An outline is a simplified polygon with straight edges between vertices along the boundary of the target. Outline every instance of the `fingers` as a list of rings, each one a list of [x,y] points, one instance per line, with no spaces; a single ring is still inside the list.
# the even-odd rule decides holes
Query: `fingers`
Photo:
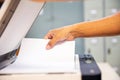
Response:
[[[47,50],[51,49],[58,41],[57,38],[52,38],[54,39],[51,39],[48,43],[46,47]]]
[[[48,50],[54,47],[52,46],[56,46],[54,45],[58,43],[58,42],[62,42],[68,40],[69,41],[74,39],[74,38],[70,32],[69,34],[69,29],[65,28],[60,28],[62,29],[56,29],[48,32],[47,36],[46,34],[44,38],[46,39],[50,39],[50,40],[47,45],[46,48]]]
[[[58,43],[66,41],[66,37],[61,37],[60,35],[56,35],[58,36],[55,36],[51,39],[50,40],[47,45],[46,48],[48,50],[52,48],[54,47],[52,46],[54,46]]]
[[[54,35],[48,34],[43,38],[48,39],[52,39],[54,37],[52,36]]]
[[[53,30],[51,31],[50,31],[46,34],[44,38],[46,39],[50,39],[50,40],[47,45],[46,48],[48,50],[52,48],[57,42],[57,38],[55,36],[55,31]]]
[[[45,36],[44,38],[47,39],[52,39],[53,38],[55,33],[53,31],[49,31]]]

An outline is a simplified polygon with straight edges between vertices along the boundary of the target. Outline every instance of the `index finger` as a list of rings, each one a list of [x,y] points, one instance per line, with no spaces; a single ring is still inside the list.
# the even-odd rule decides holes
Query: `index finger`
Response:
[[[46,47],[47,51],[48,50],[54,47],[55,45],[55,43],[56,45],[58,41],[57,38],[53,38],[52,40],[51,38]]]

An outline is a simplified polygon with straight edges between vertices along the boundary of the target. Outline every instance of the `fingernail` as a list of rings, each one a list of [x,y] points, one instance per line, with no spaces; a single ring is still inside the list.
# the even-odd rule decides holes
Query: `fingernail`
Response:
[[[51,47],[52,46],[48,45],[46,47],[47,50],[51,49]]]

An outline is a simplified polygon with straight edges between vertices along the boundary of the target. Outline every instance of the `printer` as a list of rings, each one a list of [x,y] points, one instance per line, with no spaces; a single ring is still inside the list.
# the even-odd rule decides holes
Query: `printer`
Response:
[[[39,13],[42,9],[45,3],[46,2],[35,2],[31,0],[0,0],[0,74],[1,74],[1,70],[5,69],[7,67],[11,64],[14,64],[15,60],[16,61],[19,50],[21,43],[22,40],[25,36],[31,27],[33,23],[36,19]],[[24,78],[21,80],[25,79],[25,80],[29,78],[29,80],[31,79],[31,80],[35,78],[37,79],[50,80],[56,79],[56,77],[61,77],[56,80],[59,80],[96,80],[107,80],[108,78],[103,79],[102,76],[103,72],[105,72],[104,78],[105,76],[106,78],[107,72],[103,71],[106,69],[100,70],[105,67],[103,67],[103,66],[99,68],[99,65],[95,62],[94,58],[90,55],[82,54],[84,55],[78,55],[75,61],[76,70],[77,70],[75,74],[73,73],[64,73],[65,75],[62,74],[58,72],[59,73],[54,73],[46,75],[40,74],[29,75],[24,76],[28,78]],[[16,75],[13,74],[13,76],[8,75],[0,75],[0,79],[7,80],[16,80],[17,78],[24,77],[18,74]],[[115,78],[108,79],[111,80],[119,80],[118,75],[117,78],[115,73]],[[3,74],[4,72],[4,71],[2,72]],[[50,79],[45,79],[48,78]],[[108,66],[107,64],[106,66]],[[69,77],[71,78],[68,78]]]
[[[45,3],[39,3],[33,2],[29,0],[0,0],[0,69],[1,69],[5,67],[15,61],[16,57],[16,52],[20,45],[22,38],[24,38],[26,34],[32,25],[36,18],[42,8],[44,4]]]
[[[24,38],[24,36],[25,36],[27,32],[30,28],[32,24],[35,20],[39,12],[44,4],[45,3],[40,3],[32,2],[29,0],[7,0],[3,1],[1,8],[1,11],[5,8],[4,5],[7,4],[9,5],[7,7],[3,14],[1,13],[2,14],[1,18],[0,27],[0,69],[1,69],[7,66],[15,61],[17,57],[16,53],[18,48],[19,48],[22,38]],[[95,66],[97,68],[96,71],[97,73],[95,74],[99,77],[93,77],[97,80],[101,80],[101,74],[99,68]],[[86,60],[87,58],[91,60],[92,58],[90,56],[86,56],[85,59]],[[82,71],[85,73],[83,74],[87,76],[85,78],[86,78],[89,73]],[[81,67],[83,71],[84,69],[83,69],[85,65],[82,67]],[[82,60],[84,60],[84,57],[82,57]],[[80,63],[83,64],[85,63]],[[95,65],[90,65],[93,66]],[[90,78],[88,79],[90,80]],[[86,79],[82,79],[84,80]]]

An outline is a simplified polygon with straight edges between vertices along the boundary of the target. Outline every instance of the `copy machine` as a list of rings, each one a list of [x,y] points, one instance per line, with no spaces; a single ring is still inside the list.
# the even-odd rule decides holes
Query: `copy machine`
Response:
[[[25,36],[35,20],[36,20],[36,18],[43,7],[45,3],[43,2],[40,3],[31,1],[32,0],[0,0],[0,74],[7,74],[6,70],[7,72],[8,70],[10,65],[13,65],[15,62],[16,61],[19,50],[21,43],[22,40]],[[94,59],[91,55],[87,55],[83,54],[85,55],[77,55],[75,59],[75,71],[72,73],[65,73],[64,71],[64,75],[58,72],[52,73],[53,74],[43,75],[42,73],[38,74],[39,72],[34,73],[36,72],[31,73],[34,75],[30,75],[28,71],[28,73],[21,72],[19,73],[24,73],[22,76],[11,72],[12,75],[13,76],[7,75],[0,75],[0,79],[9,80],[14,80],[22,78],[26,80],[27,79],[31,80],[35,78],[38,79],[49,80],[53,80],[57,78],[57,79],[59,80],[63,79],[61,80],[108,80],[106,79],[113,80],[119,80],[119,77],[115,74],[112,75],[116,77],[113,77],[109,79],[110,78],[105,76],[107,76],[106,67],[105,69],[103,65],[100,65],[103,67],[98,66]],[[111,70],[108,71],[113,71],[114,74],[114,71],[109,67],[107,67]],[[106,63],[105,66],[108,66]],[[17,66],[16,64],[15,67]],[[7,70],[7,66],[8,68]],[[18,71],[20,71],[19,69]],[[108,74],[110,74],[109,72]],[[56,77],[60,77],[58,78]]]
[[[38,14],[42,8],[42,5],[43,7],[44,3],[39,3],[33,2],[29,0],[3,0],[1,1],[0,16],[0,69],[3,68],[8,65],[15,61],[16,57],[16,54],[15,54],[20,45],[20,43],[22,39],[26,34],[28,30],[29,30],[36,18]]]

